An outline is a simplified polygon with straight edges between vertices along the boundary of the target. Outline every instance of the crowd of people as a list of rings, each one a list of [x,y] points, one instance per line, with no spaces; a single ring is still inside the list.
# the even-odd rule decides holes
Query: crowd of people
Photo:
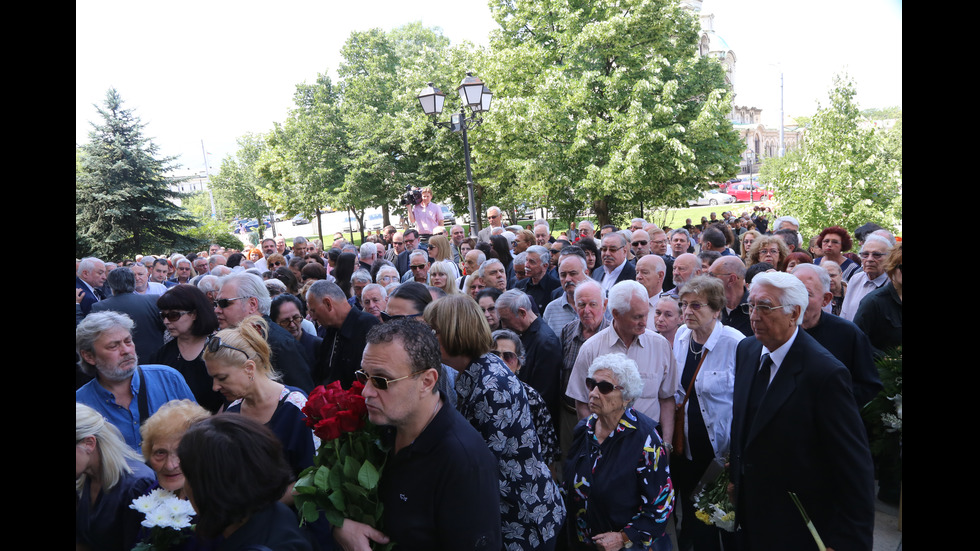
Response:
[[[459,224],[447,228],[428,188],[402,232],[390,225],[355,246],[338,234],[326,249],[318,240],[271,238],[237,252],[214,244],[205,252],[125,259],[80,258],[76,267],[76,535],[77,548],[130,550],[145,535],[128,504],[159,487],[191,501],[197,513],[197,530],[183,545],[185,549],[369,549],[372,542],[394,542],[402,549],[798,549],[817,548],[787,492],[795,492],[829,549],[870,549],[873,529],[875,470],[860,409],[883,389],[874,360],[902,344],[902,244],[890,232],[870,224],[851,231],[834,225],[807,239],[791,216],[770,220],[764,206],[737,217],[730,212],[667,229],[635,217],[625,229],[582,221],[560,230],[539,219],[526,227],[504,226],[501,208],[487,209],[488,226],[472,237]],[[391,428],[392,448],[379,485],[384,508],[384,529],[348,520],[332,527],[324,520],[300,527],[293,504],[293,487],[301,470],[313,464],[319,442],[301,413],[312,388],[336,381],[346,388],[360,380],[370,420]],[[729,461],[738,530],[729,534],[696,519],[693,497],[710,463]],[[898,479],[880,473],[880,499],[897,501]]]

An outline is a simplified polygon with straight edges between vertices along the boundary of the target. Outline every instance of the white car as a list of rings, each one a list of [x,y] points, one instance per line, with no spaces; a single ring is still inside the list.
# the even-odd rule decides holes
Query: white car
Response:
[[[689,206],[713,206],[721,204],[726,204],[735,202],[735,198],[728,194],[717,189],[705,191],[698,199],[688,201]]]

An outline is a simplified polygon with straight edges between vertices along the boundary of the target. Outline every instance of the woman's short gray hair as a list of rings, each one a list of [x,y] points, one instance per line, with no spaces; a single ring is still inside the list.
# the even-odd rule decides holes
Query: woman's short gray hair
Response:
[[[593,361],[588,370],[588,377],[593,377],[598,370],[610,370],[617,380],[618,385],[622,387],[622,396],[627,405],[631,405],[642,393],[644,384],[639,373],[637,363],[622,353],[612,353],[599,356]]]
[[[518,358],[518,366],[523,367],[525,363],[526,355],[520,338],[514,331],[507,329],[500,329],[492,332],[492,341],[495,346],[500,339],[505,339],[510,341],[514,344],[515,352]]]

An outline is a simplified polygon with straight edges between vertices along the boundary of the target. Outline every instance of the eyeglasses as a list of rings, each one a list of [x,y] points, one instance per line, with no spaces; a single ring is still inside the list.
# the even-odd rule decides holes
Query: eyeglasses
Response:
[[[273,261],[273,266],[282,266],[283,264],[283,263],[279,261],[275,261],[274,263]]]
[[[602,246],[599,250],[604,253],[607,252],[615,252],[625,247],[622,247]]]
[[[491,353],[501,358],[506,362],[511,362],[516,361],[518,357],[516,353],[510,351],[506,351],[490,350]]]
[[[642,240],[634,240],[631,245],[646,246],[648,243],[648,241]]]
[[[778,255],[779,253],[779,249],[760,249],[759,252],[761,254],[765,254]]]
[[[420,270],[426,267],[425,263],[421,265],[410,265],[410,269],[415,270]]]
[[[282,319],[277,323],[284,328],[288,328],[294,324],[298,325],[301,324],[304,318],[298,314],[297,314],[289,318]]]
[[[381,317],[383,322],[387,322],[393,320],[401,319],[406,318],[415,318],[419,317],[423,315],[422,313],[403,315],[390,315],[386,312],[382,310]]]
[[[363,384],[366,384],[369,379],[377,390],[387,390],[389,385],[392,383],[416,376],[423,371],[418,371],[404,377],[393,379],[389,379],[378,376],[371,376],[362,370],[356,370],[355,375],[358,381]]]
[[[214,302],[214,306],[220,308],[224,309],[229,307],[233,301],[250,298],[252,297],[233,297],[235,298],[218,299]]]
[[[859,257],[866,259],[871,256],[876,259],[879,259],[886,255],[886,253],[880,252],[873,252],[863,251],[859,253]]]
[[[160,311],[160,315],[162,319],[168,321],[172,322],[176,322],[182,316],[190,313],[190,311]]]
[[[695,311],[699,311],[703,307],[707,305],[697,302],[690,302],[682,301],[678,303],[678,307],[680,311],[684,310],[688,307],[692,308]]]
[[[395,276],[386,275],[384,276],[379,276],[378,279],[380,281],[389,282],[395,279]]]
[[[226,344],[222,342],[221,338],[217,336],[213,336],[208,339],[206,346],[207,350],[213,354],[218,352],[222,347],[234,350],[239,352],[245,355],[247,359],[251,359],[248,353],[240,349]]]
[[[498,215],[489,215],[488,218],[491,219],[497,219],[501,217]]]
[[[586,378],[586,387],[590,392],[594,389],[598,387],[600,394],[608,394],[614,390],[622,390],[623,386],[615,385],[607,381],[597,381],[591,378]]]
[[[774,310],[779,309],[783,307],[783,305],[768,305],[758,304],[744,303],[739,306],[743,313],[749,314],[756,309],[760,309],[762,314],[768,315]]]
[[[825,239],[821,242],[826,245],[829,244],[836,245],[840,245],[842,241],[830,239]]]

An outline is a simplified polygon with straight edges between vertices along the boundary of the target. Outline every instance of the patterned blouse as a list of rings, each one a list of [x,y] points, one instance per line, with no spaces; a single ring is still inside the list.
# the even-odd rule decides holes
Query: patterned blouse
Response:
[[[536,549],[555,537],[565,518],[565,507],[558,487],[544,461],[529,403],[521,382],[500,359],[491,354],[484,354],[456,377],[457,408],[484,438],[491,452],[498,458],[500,471],[501,512],[502,532],[505,551]]]
[[[603,533],[624,531],[638,549],[649,549],[654,545],[654,541],[664,536],[667,521],[673,509],[675,496],[667,464],[667,454],[655,429],[656,423],[646,416],[627,407],[614,431],[600,444],[595,435],[596,414],[591,415],[576,426],[573,443],[568,453],[564,472],[572,536],[571,549],[592,547],[592,537]]]

